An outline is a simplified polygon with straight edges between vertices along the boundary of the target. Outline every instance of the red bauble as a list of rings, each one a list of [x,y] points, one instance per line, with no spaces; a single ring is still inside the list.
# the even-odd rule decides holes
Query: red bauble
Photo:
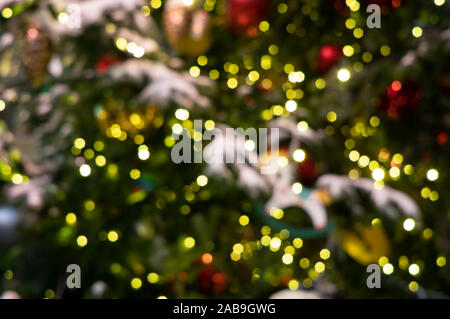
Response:
[[[422,94],[418,87],[416,83],[410,80],[407,80],[402,82],[396,81],[392,82],[386,90],[381,99],[380,103],[380,107],[386,111],[387,115],[391,118],[396,119],[401,118],[405,118],[411,115],[418,108],[421,98]]]
[[[108,69],[111,66],[120,62],[121,60],[115,57],[108,55],[103,55],[98,62],[97,61],[96,68],[97,72],[101,73],[105,73]]]
[[[227,25],[230,30],[235,33],[245,33],[249,36],[257,36],[259,23],[268,17],[271,5],[271,0],[227,0],[226,19]]]
[[[198,275],[197,280],[199,287],[200,291],[205,294],[218,294],[224,292],[227,288],[228,284],[227,283],[227,278],[226,274],[220,272],[216,272],[215,268],[211,266],[207,266],[200,271]]]
[[[318,165],[315,160],[311,155],[307,153],[306,157],[303,161],[299,163],[297,172],[298,174],[298,178],[301,183],[306,186],[311,186],[316,180],[318,176],[319,172],[319,170]]]
[[[442,132],[438,134],[436,138],[437,142],[439,145],[443,145],[447,144],[449,140],[449,136],[448,133],[444,132]]]
[[[337,64],[342,55],[342,49],[340,46],[330,45],[325,45],[321,47],[317,61],[317,66],[320,72],[326,72],[331,68]]]

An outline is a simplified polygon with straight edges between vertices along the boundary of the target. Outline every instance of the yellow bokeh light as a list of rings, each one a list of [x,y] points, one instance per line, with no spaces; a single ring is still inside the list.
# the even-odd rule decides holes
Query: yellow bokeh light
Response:
[[[293,256],[290,254],[284,254],[282,258],[283,263],[287,265],[291,264],[293,261]]]
[[[74,142],[74,146],[79,149],[83,149],[84,148],[86,144],[84,139],[82,138],[76,138]]]
[[[354,53],[354,49],[351,45],[347,45],[343,47],[343,54],[348,57],[351,57]]]
[[[327,249],[322,249],[319,254],[320,256],[320,258],[324,259],[322,260],[327,260],[330,256],[330,251]]]
[[[379,265],[383,267],[384,266],[389,262],[389,259],[385,256],[383,256],[379,258],[378,263]]]
[[[196,66],[192,66],[189,70],[190,75],[193,77],[198,77],[200,74],[200,68]]]
[[[435,181],[439,178],[439,174],[437,170],[435,169],[431,169],[427,171],[427,179],[431,181]]]
[[[403,224],[403,228],[407,231],[412,231],[415,227],[415,221],[411,218],[409,218],[405,220]]]
[[[309,259],[307,258],[301,258],[300,262],[299,263],[300,267],[304,269],[308,267],[309,267],[310,263]]]
[[[130,172],[130,177],[135,180],[139,179],[141,175],[140,171],[137,169],[132,169]]]
[[[335,122],[337,120],[337,116],[336,112],[332,111],[331,111],[327,113],[327,120],[330,122]]]
[[[436,260],[436,262],[437,266],[442,267],[444,267],[446,264],[446,258],[443,256],[439,256]]]
[[[421,28],[417,26],[412,29],[412,33],[414,37],[418,38],[422,36],[423,32],[422,28]]]
[[[376,181],[382,181],[384,179],[385,175],[385,174],[384,170],[380,168],[377,168],[373,170],[372,174],[372,178]]]
[[[419,284],[415,281],[411,281],[413,282],[410,282],[409,286],[408,286],[410,290],[410,291],[415,292],[419,289]]]
[[[189,249],[194,247],[195,245],[195,239],[192,237],[186,237],[184,241],[184,246]]]
[[[294,150],[293,157],[296,162],[303,162],[305,160],[306,156],[306,155],[305,151],[301,149]]]
[[[386,263],[383,267],[383,272],[387,275],[389,275],[393,273],[394,269],[393,265],[389,263]]]
[[[249,217],[246,215],[242,215],[241,217],[240,215],[239,221],[240,225],[245,226],[249,224]]]
[[[414,276],[419,274],[420,270],[420,267],[416,264],[411,264],[408,268],[408,272],[412,275]]]
[[[91,173],[91,168],[88,164],[84,164],[80,166],[79,171],[81,175],[81,176],[86,177],[90,175]]]
[[[297,290],[299,287],[299,283],[298,281],[293,279],[294,280],[290,280],[288,284],[289,289],[292,290]]]
[[[202,187],[207,185],[208,181],[208,179],[205,175],[201,175],[199,176],[198,176],[196,181],[198,185]]]
[[[294,247],[298,249],[302,247],[303,246],[303,242],[302,239],[298,238],[295,238],[293,241],[293,243]]]
[[[354,37],[358,39],[363,37],[364,33],[363,29],[359,28],[355,28],[357,29],[354,29],[353,33]]]
[[[87,237],[83,235],[79,235],[77,239],[77,243],[79,247],[83,247],[87,245],[88,241]]]
[[[288,100],[285,104],[285,107],[288,112],[294,112],[297,108],[297,104],[296,102],[292,100]]]
[[[324,89],[326,86],[326,81],[322,78],[320,78],[316,80],[315,83],[316,88],[320,90]]]
[[[95,161],[97,166],[102,167],[106,165],[106,158],[102,155],[100,155],[96,157]]]
[[[66,220],[67,224],[72,225],[74,225],[76,223],[77,219],[76,215],[73,213],[68,213],[66,216]]]
[[[302,184],[297,182],[292,185],[292,191],[296,194],[300,194],[302,192],[303,188]]]
[[[110,242],[116,242],[118,240],[119,236],[117,232],[115,231],[112,231],[108,232],[108,233],[107,237]]]
[[[159,275],[157,273],[153,272],[152,272],[148,274],[147,279],[148,282],[154,284],[158,282],[159,280]]]
[[[3,9],[2,12],[2,16],[7,19],[11,17],[13,14],[13,10],[11,8],[7,7]]]
[[[131,287],[136,290],[140,288],[141,288],[142,284],[142,283],[141,279],[137,278],[133,278],[130,283]]]
[[[314,267],[315,271],[318,273],[320,273],[324,271],[325,269],[325,264],[322,262],[317,262]]]
[[[347,82],[350,79],[351,75],[349,70],[347,69],[340,69],[337,73],[337,77],[339,81],[343,82]]]
[[[265,32],[267,32],[269,30],[270,26],[268,22],[266,21],[262,21],[261,23],[260,21],[259,27],[260,31]]]

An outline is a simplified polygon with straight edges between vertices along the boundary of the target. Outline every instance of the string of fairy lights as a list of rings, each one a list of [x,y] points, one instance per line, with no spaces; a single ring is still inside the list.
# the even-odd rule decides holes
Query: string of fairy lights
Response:
[[[376,188],[382,189],[386,181],[393,182],[399,181],[402,175],[411,176],[420,172],[424,185],[419,191],[421,197],[432,202],[439,201],[439,192],[432,187],[439,182],[439,170],[434,167],[421,168],[406,162],[402,154],[383,148],[375,155],[364,154],[357,149],[358,139],[365,139],[376,135],[382,123],[378,116],[371,116],[367,122],[359,121],[352,126],[339,124],[340,113],[331,109],[326,115],[325,133],[330,136],[340,133],[346,136],[343,155],[352,167],[348,172],[349,178],[356,179],[362,176],[371,176]],[[332,267],[332,252],[325,247],[320,250],[314,260],[302,256],[295,264],[295,257],[301,255],[303,240],[299,238],[291,238],[287,229],[275,234],[268,225],[260,228],[260,237],[253,241],[237,241],[230,249],[229,259],[234,262],[251,259],[256,251],[266,250],[281,255],[281,261],[285,266],[299,267],[306,272],[303,280],[292,279],[287,283],[288,289],[295,290],[302,286],[308,288],[324,272]],[[366,64],[371,64],[376,53],[363,50],[359,42],[344,45],[341,52],[345,57],[357,59],[354,63],[338,69],[333,77],[310,78],[306,72],[289,63],[283,64],[284,80],[280,87],[286,99],[284,104],[273,105],[260,111],[261,119],[268,121],[276,117],[291,117],[301,106],[307,84],[320,91],[325,89],[333,80],[344,88],[354,74],[362,71]],[[235,90],[241,85],[258,85],[267,90],[275,86],[271,78],[265,76],[265,71],[271,70],[280,50],[276,44],[269,44],[266,53],[260,57],[244,56],[241,65],[230,62],[212,68],[208,56],[200,55],[188,70],[190,75],[195,78],[204,75],[217,82],[226,90]],[[73,140],[71,150],[81,177],[89,178],[96,167],[105,169],[107,178],[116,181],[120,167],[108,158],[103,141],[99,140],[88,146],[83,136]],[[377,261],[385,274],[390,275],[398,268],[409,273],[413,278],[407,285],[412,292],[419,290],[418,277],[425,267],[422,261],[403,256],[396,261],[383,256]],[[145,144],[145,136],[138,134],[130,134],[118,123],[110,123],[104,132],[107,137],[123,142],[132,139],[136,146],[136,158],[144,162],[152,159],[151,145]],[[166,121],[171,128],[171,133],[180,134],[186,128],[195,141],[202,141],[202,133],[195,131],[189,110],[179,107],[171,118],[161,116],[156,119],[158,128]],[[190,185],[186,185],[183,196],[187,203],[180,207],[180,214],[187,215],[191,212],[190,204],[197,195],[208,199],[208,192],[200,192],[208,187],[208,177],[200,174]],[[352,11],[344,25],[357,42],[364,38],[365,32],[359,24],[362,7],[357,0],[345,0],[346,6]],[[0,160],[0,180],[17,184],[27,183],[29,178],[17,170],[13,164]],[[128,53],[135,58],[143,58],[145,52],[141,46],[122,37],[116,37],[114,42],[118,50]],[[150,284],[164,283],[164,274],[149,272],[144,279],[134,275],[130,280],[130,286],[138,291],[143,285],[143,279]],[[103,231],[98,235],[102,240],[113,243],[121,240],[120,230],[112,229]],[[153,11],[161,9],[163,2],[159,0],[152,0],[141,9],[144,16],[151,15]],[[144,128],[145,117],[138,113],[130,113],[128,120],[137,130]],[[74,212],[65,214],[64,227],[75,227],[81,216]],[[216,0],[205,0],[203,8],[209,12],[216,10],[220,15],[224,9],[216,4]],[[313,7],[306,4],[301,8],[302,14],[309,16],[313,22],[319,18]],[[181,242],[187,250],[196,246],[195,237],[182,235]],[[403,221],[403,230],[410,233],[416,229],[416,221],[410,217]],[[250,211],[238,218],[239,227],[251,227]],[[74,241],[81,249],[90,243],[86,234],[79,234]],[[411,37],[420,38],[423,34],[422,26],[412,25],[410,32]],[[206,265],[211,264],[215,258],[213,254],[206,252],[201,255],[201,261]],[[293,153],[293,161],[302,162],[305,158],[305,150],[299,149]],[[94,200],[86,199],[82,205],[85,211],[94,211],[96,207]],[[281,16],[289,11],[288,3],[280,2],[275,9]],[[137,167],[129,171],[130,180],[139,180],[143,174]],[[387,57],[392,53],[389,45],[381,45],[378,49],[380,56]],[[420,234],[425,241],[433,237],[433,230],[426,227]],[[271,26],[269,21],[261,21],[258,30],[262,33],[268,32]],[[285,27],[289,34],[302,34],[292,22]],[[306,120],[300,120],[297,125],[298,131],[306,131],[310,125]],[[437,266],[444,267],[447,263],[445,255],[438,255],[435,261]],[[206,130],[214,130],[216,123],[212,118],[203,123]],[[176,144],[170,133],[163,141],[169,149]],[[122,267],[119,263],[113,263],[110,268],[112,274],[120,274]],[[13,16],[12,8],[5,8],[0,13],[7,20]],[[69,17],[65,11],[58,14],[58,21],[63,24],[67,23]],[[114,24],[108,23],[105,28],[107,33],[114,34],[117,28]],[[291,186],[295,193],[302,193],[302,184],[297,182]],[[262,277],[261,269],[253,269],[252,281]],[[12,270],[5,270],[4,279],[11,280],[14,276]],[[56,294],[51,288],[45,291],[45,298],[53,298]],[[21,159],[17,151],[9,154],[14,163]],[[0,100],[0,113],[7,108],[7,101]],[[433,0],[436,6],[444,6],[446,0]],[[270,282],[274,285],[279,284],[279,279],[273,277]],[[394,81],[392,87],[401,87],[402,82]],[[372,226],[382,222],[378,219],[373,219]],[[283,166],[292,159],[285,158]],[[160,208],[164,206],[163,201],[159,201]]]

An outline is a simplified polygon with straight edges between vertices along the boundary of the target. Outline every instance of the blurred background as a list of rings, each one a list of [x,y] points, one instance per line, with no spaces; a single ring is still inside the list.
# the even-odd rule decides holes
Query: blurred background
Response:
[[[0,0],[0,295],[4,298],[445,298],[450,296],[449,252],[450,184],[449,180],[450,84],[450,8],[447,0],[100,0]],[[244,152],[247,161],[239,164],[174,163],[171,156],[179,135],[186,130],[197,144],[211,151],[224,149],[223,140],[202,141],[204,132],[226,128],[280,128],[278,158],[247,139],[229,152]],[[81,266],[81,289],[68,289],[66,285],[68,264]],[[368,264],[377,264],[381,271],[381,288],[371,289],[366,285]],[[276,174],[261,174],[260,166],[270,164],[278,168]],[[202,120],[202,128],[194,127],[194,120]]]

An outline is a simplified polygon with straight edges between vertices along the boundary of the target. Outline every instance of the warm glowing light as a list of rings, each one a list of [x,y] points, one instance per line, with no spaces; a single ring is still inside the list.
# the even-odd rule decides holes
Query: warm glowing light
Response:
[[[208,182],[208,178],[204,175],[201,175],[197,177],[197,183],[198,185],[204,187],[202,186],[206,186]]]
[[[384,179],[385,175],[385,173],[383,169],[379,168],[375,169],[372,173],[372,176],[375,181],[382,181]]]
[[[141,288],[142,284],[142,283],[141,279],[137,278],[133,278],[130,283],[132,288],[136,290],[140,288]]]
[[[68,213],[66,216],[66,220],[67,224],[72,225],[76,223],[77,219],[76,215],[73,213]]]
[[[293,261],[293,256],[290,254],[284,254],[282,258],[283,263],[287,265],[291,264]]]
[[[175,117],[180,120],[187,120],[189,117],[189,111],[185,109],[179,108],[181,109],[177,109],[175,113]]]
[[[184,242],[184,246],[189,249],[194,247],[195,245],[195,239],[192,237],[188,237],[186,238],[185,238]]]
[[[337,73],[337,78],[342,82],[346,82],[350,79],[351,75],[349,70],[345,69],[340,69]]]
[[[387,275],[389,275],[393,273],[394,269],[393,265],[389,263],[388,263],[383,266],[383,272]]]
[[[88,164],[84,164],[80,166],[79,171],[82,176],[85,177],[89,176],[91,173],[91,168]]]
[[[77,241],[78,246],[83,247],[87,245],[88,241],[87,237],[83,235],[79,235],[81,236],[78,236]]]
[[[249,217],[246,215],[242,215],[239,219],[239,221],[240,225],[245,226],[247,226],[249,223]]]
[[[293,157],[296,162],[303,162],[305,160],[306,156],[306,155],[305,151],[301,149],[294,150]]]
[[[411,264],[408,269],[408,270],[410,274],[415,276],[415,275],[419,274],[420,270],[420,267],[416,264]]]
[[[412,230],[415,228],[415,221],[411,218],[409,218],[405,220],[403,224],[403,228],[407,231],[411,231]]]
[[[438,179],[439,175],[438,171],[435,169],[430,169],[429,171],[428,169],[427,175],[427,179],[431,181],[434,181]]]
[[[320,256],[323,260],[327,260],[330,256],[330,251],[327,249],[322,249],[319,254]]]
[[[203,263],[206,264],[211,264],[213,261],[213,256],[209,253],[204,253],[201,258]]]
[[[117,232],[115,231],[112,231],[108,232],[108,233],[107,237],[110,242],[115,242],[117,241],[119,236]]]

